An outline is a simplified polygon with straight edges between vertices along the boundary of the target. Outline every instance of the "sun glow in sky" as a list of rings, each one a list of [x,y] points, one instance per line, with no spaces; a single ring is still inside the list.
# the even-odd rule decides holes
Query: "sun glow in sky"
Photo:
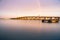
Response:
[[[38,15],[43,16],[60,16],[60,0],[0,0],[0,17],[5,17],[10,18],[8,17],[13,17],[26,16],[40,16]]]

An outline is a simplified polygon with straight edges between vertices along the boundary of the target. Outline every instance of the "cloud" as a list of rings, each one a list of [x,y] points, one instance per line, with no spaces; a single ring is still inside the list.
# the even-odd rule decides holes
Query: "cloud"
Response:
[[[60,0],[40,0],[40,3],[42,7],[60,7]]]

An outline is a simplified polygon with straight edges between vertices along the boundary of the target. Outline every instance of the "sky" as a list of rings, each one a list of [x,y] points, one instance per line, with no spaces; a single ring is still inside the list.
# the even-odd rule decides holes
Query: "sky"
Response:
[[[0,19],[2,17],[7,18],[14,17],[27,16],[40,16],[38,15],[43,16],[60,16],[60,0],[0,0]]]

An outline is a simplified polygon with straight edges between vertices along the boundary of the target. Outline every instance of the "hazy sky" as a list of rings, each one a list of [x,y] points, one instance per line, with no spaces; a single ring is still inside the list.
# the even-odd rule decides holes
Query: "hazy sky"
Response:
[[[60,0],[0,0],[0,17],[12,17],[25,16],[40,16],[38,15],[43,16],[60,16]]]

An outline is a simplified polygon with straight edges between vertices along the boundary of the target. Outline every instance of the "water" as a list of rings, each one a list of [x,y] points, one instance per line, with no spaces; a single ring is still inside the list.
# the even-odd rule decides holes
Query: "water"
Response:
[[[0,20],[0,40],[60,40],[60,23],[43,23],[39,20]]]

